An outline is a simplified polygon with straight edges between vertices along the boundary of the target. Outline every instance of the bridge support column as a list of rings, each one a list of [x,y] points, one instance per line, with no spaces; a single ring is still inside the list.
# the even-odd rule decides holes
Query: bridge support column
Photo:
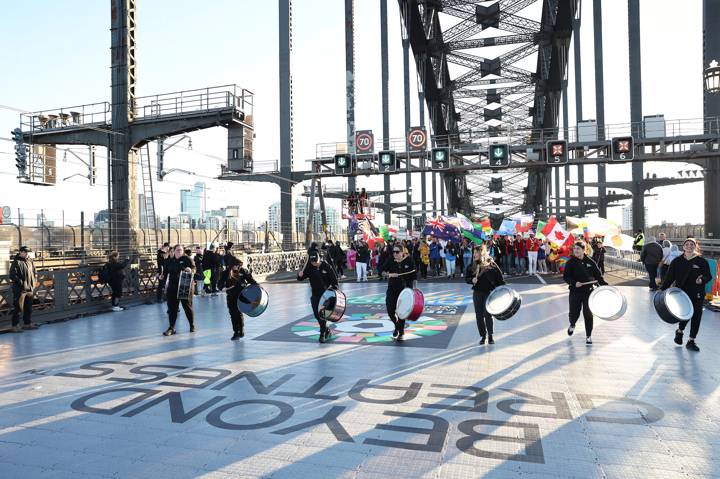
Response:
[[[720,238],[720,186],[720,156],[704,160],[705,173],[704,178],[704,209],[705,237],[715,239]],[[713,60],[720,61],[720,30],[717,26],[720,21],[720,3],[712,0],[704,0],[703,11],[703,71]],[[706,119],[720,116],[720,94],[712,95],[704,93],[704,115]],[[716,122],[714,128],[718,128]]]
[[[640,15],[639,0],[629,0],[628,5],[629,37],[629,59],[630,81],[631,131],[633,136],[640,139],[643,135],[642,120],[642,86],[640,40]],[[646,220],[645,215],[644,190],[640,189],[640,185],[643,180],[643,162],[632,162],[633,197],[632,201],[633,223],[633,233],[644,229]]]
[[[112,130],[110,141],[110,154],[108,160],[109,181],[108,190],[110,229],[111,236],[110,247],[120,252],[121,256],[127,256],[136,246],[132,238],[132,228],[136,223],[137,215],[135,188],[134,161],[135,155],[131,154],[130,133],[129,125],[131,120],[132,112],[128,107],[134,103],[136,74],[135,53],[135,0],[112,0],[111,11],[111,46]]]

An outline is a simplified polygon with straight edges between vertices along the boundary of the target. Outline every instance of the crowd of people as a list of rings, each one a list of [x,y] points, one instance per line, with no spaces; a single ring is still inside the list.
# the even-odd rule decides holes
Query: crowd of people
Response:
[[[382,278],[382,266],[391,255],[393,245],[400,244],[406,248],[418,267],[419,274],[422,279],[433,278],[462,278],[467,267],[472,262],[474,242],[466,238],[459,241],[443,240],[436,237],[426,237],[400,240],[392,238],[388,241],[374,241],[373,245],[361,239],[352,242],[345,252],[339,242],[326,244],[322,247],[327,253],[327,257],[343,279],[345,269],[355,269],[357,282],[368,281],[368,277]],[[526,238],[519,234],[512,236],[502,236],[485,241],[489,255],[501,270],[504,275],[513,276],[543,274],[562,274],[562,264],[572,255],[569,248],[564,249],[552,244],[547,239],[539,240],[532,232]],[[596,238],[587,244],[587,253],[598,265],[604,274],[605,249],[602,238]]]

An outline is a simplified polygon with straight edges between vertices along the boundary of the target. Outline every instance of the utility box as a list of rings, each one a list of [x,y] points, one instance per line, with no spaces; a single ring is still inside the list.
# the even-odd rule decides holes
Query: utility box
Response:
[[[577,127],[577,142],[593,142],[598,140],[598,126],[596,120],[586,120],[578,122]]]
[[[643,117],[644,135],[645,138],[662,138],[666,136],[666,124],[665,120],[664,115],[648,115]]]
[[[228,170],[241,173],[250,173],[253,169],[252,142],[253,130],[244,126],[239,124],[232,123],[227,127],[228,135]]]

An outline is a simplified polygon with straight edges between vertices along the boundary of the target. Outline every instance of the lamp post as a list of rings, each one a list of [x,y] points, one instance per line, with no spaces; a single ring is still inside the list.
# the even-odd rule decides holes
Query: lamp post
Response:
[[[704,84],[706,93],[711,94],[720,94],[720,66],[716,60],[712,60],[709,65],[704,71]]]

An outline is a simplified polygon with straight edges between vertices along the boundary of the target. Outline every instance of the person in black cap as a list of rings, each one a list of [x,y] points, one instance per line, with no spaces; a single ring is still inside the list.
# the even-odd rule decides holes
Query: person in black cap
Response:
[[[383,274],[387,273],[388,281],[388,287],[386,295],[386,307],[389,318],[395,325],[395,329],[392,337],[398,341],[404,341],[404,333],[405,321],[398,318],[396,312],[398,298],[403,289],[413,287],[413,282],[416,277],[416,272],[414,262],[407,252],[400,243],[395,243],[392,247],[392,258],[388,259],[382,268]]]
[[[221,291],[225,288],[227,305],[230,315],[234,333],[230,340],[237,340],[244,337],[244,318],[243,314],[238,308],[237,304],[238,300],[248,303],[240,294],[243,288],[251,284],[257,284],[250,271],[244,267],[244,254],[238,257],[232,256],[233,260],[229,267],[221,275],[218,286]]]
[[[33,305],[33,293],[36,281],[36,273],[33,261],[27,256],[31,249],[26,246],[21,246],[18,253],[14,258],[9,272],[9,276],[12,283],[13,301],[12,332],[20,333],[24,330],[33,330],[39,328],[31,322],[31,318]],[[19,323],[19,317],[21,312],[23,316],[23,326],[21,327]]]
[[[203,257],[203,272],[210,270],[210,284],[205,284],[204,289],[206,294],[210,294],[213,296],[217,296],[217,281],[218,277],[217,275],[220,264],[220,258],[216,252],[216,248],[214,244],[210,244],[209,248],[205,250]]]
[[[683,243],[684,254],[672,260],[659,290],[665,290],[674,284],[690,297],[693,305],[693,314],[691,320],[690,337],[686,344],[686,348],[699,353],[699,347],[694,343],[698,333],[702,315],[705,293],[705,284],[712,280],[712,276],[708,262],[697,253],[697,240],[689,236]],[[688,320],[679,322],[679,327],[675,334],[674,343],[682,345],[684,330],[688,324]]]
[[[327,326],[327,321],[320,316],[319,309],[319,302],[321,297],[329,287],[338,288],[338,279],[331,265],[321,259],[320,255],[317,251],[310,249],[308,256],[308,260],[303,270],[298,272],[297,280],[302,281],[305,279],[309,279],[312,291],[311,296],[311,305],[313,313],[320,327],[320,333],[319,342],[323,343],[330,338],[330,332]]]
[[[156,303],[160,303],[163,302],[163,297],[165,286],[165,282],[164,264],[168,257],[169,253],[169,243],[165,242],[162,247],[158,250],[156,254],[157,276],[158,284],[157,282],[156,297]]]

